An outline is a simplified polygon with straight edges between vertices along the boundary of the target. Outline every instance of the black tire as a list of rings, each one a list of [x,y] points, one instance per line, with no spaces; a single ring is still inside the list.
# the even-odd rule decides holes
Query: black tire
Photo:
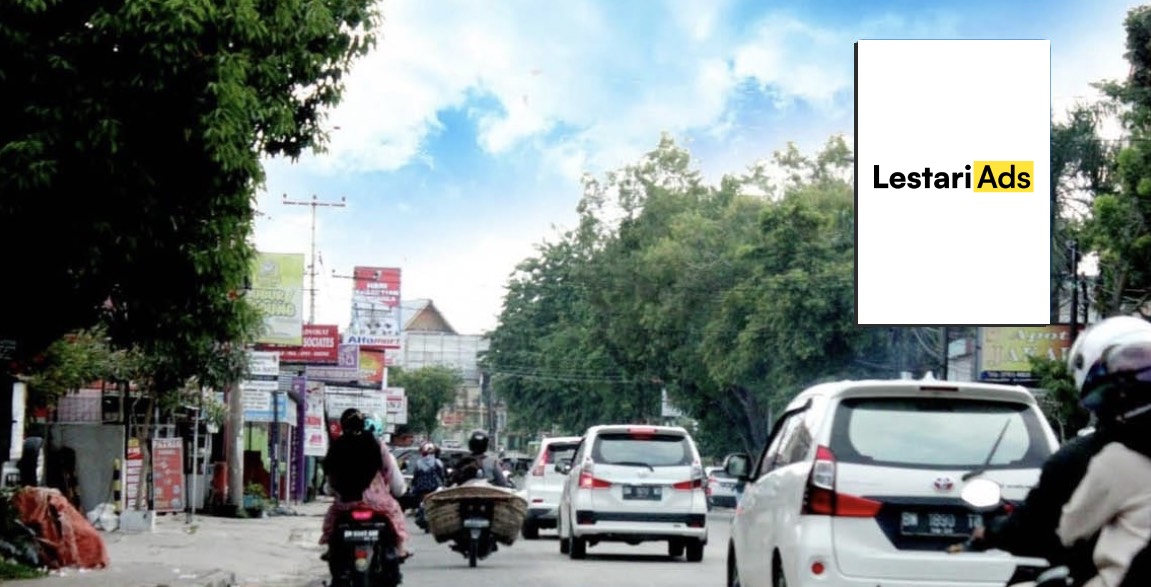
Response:
[[[681,540],[672,538],[668,543],[668,557],[677,558],[683,556],[685,548],[684,544]]]
[[[41,486],[45,483],[46,473],[46,457],[44,447],[44,439],[39,437],[30,437],[24,440],[22,455],[18,463],[21,485]]]
[[[736,557],[733,546],[729,545],[727,563],[727,587],[742,587],[742,583],[739,575]]]
[[[786,578],[778,551],[773,555],[772,568],[772,587],[787,587],[787,583]]]
[[[573,537],[571,541],[571,548],[570,557],[574,560],[581,560],[586,558],[587,542],[585,538]]]
[[[559,534],[559,549],[561,555],[569,555],[571,551],[571,540],[564,536],[563,530],[564,530],[562,521],[557,521],[557,530]]]
[[[533,522],[529,521],[524,521],[521,531],[523,538],[527,540],[534,540],[539,538],[539,526]]]
[[[692,540],[686,544],[686,560],[689,562],[701,562],[703,558],[705,544],[703,540],[697,539],[696,540]]]
[[[469,567],[476,567],[477,564],[479,545],[478,541],[474,540],[469,540],[468,555]]]

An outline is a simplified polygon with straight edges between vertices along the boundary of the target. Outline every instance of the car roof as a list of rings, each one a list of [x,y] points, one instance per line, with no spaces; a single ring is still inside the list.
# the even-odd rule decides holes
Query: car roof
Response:
[[[586,435],[595,435],[607,433],[628,433],[637,430],[649,431],[656,434],[679,434],[689,438],[691,436],[685,428],[677,426],[666,426],[635,424],[611,424],[609,425],[598,425],[590,427],[587,431]]]
[[[811,386],[796,396],[792,401],[792,407],[814,397],[836,398],[857,397],[960,397],[966,399],[1009,401],[1035,406],[1038,401],[1028,389],[1018,385],[1011,385],[964,381],[940,381],[932,379],[911,380],[906,378],[896,380],[845,380],[823,383]]]
[[[541,448],[545,447],[551,444],[563,443],[564,444],[576,444],[582,441],[583,437],[579,436],[564,436],[562,437],[554,437],[544,438],[541,442]]]

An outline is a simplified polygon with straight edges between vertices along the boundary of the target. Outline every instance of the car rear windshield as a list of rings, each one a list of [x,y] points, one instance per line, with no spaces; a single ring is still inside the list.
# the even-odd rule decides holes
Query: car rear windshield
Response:
[[[666,434],[636,435],[628,433],[605,433],[597,436],[592,455],[595,462],[605,464],[622,464],[658,466],[680,466],[693,464],[693,453],[688,438],[682,435]]]
[[[916,468],[975,468],[984,464],[994,449],[988,468],[1040,468],[1050,453],[1042,422],[1025,404],[995,401],[925,398],[854,398],[845,400],[840,404],[834,421],[830,448],[840,462]],[[997,445],[1002,430],[1002,440]]]
[[[554,443],[547,445],[544,464],[550,464],[559,462],[564,459],[571,461],[579,444]]]

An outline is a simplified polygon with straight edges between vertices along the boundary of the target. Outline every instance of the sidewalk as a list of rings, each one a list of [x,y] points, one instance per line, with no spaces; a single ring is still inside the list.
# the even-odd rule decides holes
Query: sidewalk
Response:
[[[262,519],[234,519],[197,515],[193,524],[186,524],[186,513],[157,516],[154,532],[128,534],[117,532],[103,534],[112,563],[108,569],[86,571],[67,569],[41,579],[4,582],[13,587],[167,587],[200,586],[221,587],[259,585],[263,587],[301,587],[320,584],[327,576],[326,564],[318,558],[322,550],[318,543],[323,515],[331,501],[326,499],[289,508],[297,515],[271,515]]]

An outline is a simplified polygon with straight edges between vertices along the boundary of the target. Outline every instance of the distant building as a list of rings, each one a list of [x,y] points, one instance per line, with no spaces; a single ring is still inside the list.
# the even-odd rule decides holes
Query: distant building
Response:
[[[455,405],[447,409],[441,414],[439,435],[445,438],[461,438],[466,432],[478,427],[487,428],[487,410],[481,394],[481,381],[478,360],[480,353],[489,349],[489,341],[481,334],[459,334],[429,298],[401,301],[402,347],[397,354],[396,365],[405,370],[412,370],[431,365],[441,365],[459,369],[464,381],[459,391]]]

